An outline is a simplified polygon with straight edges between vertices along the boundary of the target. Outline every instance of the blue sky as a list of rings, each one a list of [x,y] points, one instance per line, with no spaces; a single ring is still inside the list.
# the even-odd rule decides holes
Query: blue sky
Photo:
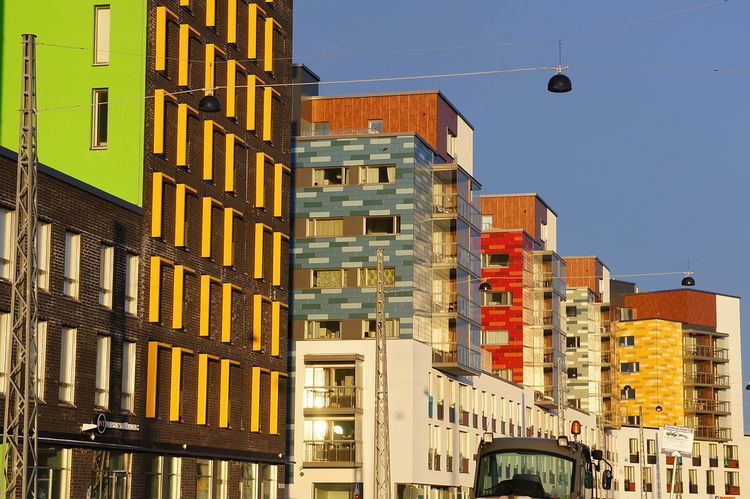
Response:
[[[477,71],[504,68],[548,66],[557,64],[557,39],[563,39],[563,61],[574,84],[574,92],[555,96],[545,91],[550,73],[540,72],[434,80],[331,86],[323,88],[323,93],[370,92],[439,88],[475,126],[475,173],[485,193],[538,192],[560,214],[559,249],[562,255],[598,254],[616,274],[679,271],[686,269],[688,255],[700,289],[750,297],[747,260],[750,254],[746,193],[750,180],[750,102],[747,91],[750,75],[746,20],[750,18],[750,2],[630,0],[626,2],[579,1],[481,0],[462,2],[443,0],[383,0],[376,2],[329,0],[296,0],[295,5],[294,61],[307,63],[325,81],[345,79]],[[679,276],[636,279],[644,290],[679,287]],[[750,336],[743,334],[745,381],[750,377]],[[681,10],[686,12],[626,26],[621,25]],[[750,402],[745,398],[745,426],[750,430]],[[743,303],[743,324],[750,315],[750,300]],[[699,71],[714,69],[745,69],[738,72]]]

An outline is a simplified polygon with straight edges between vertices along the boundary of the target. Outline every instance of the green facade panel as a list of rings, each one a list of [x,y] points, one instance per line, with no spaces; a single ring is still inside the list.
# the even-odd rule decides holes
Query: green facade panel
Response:
[[[0,146],[17,151],[22,57],[21,33],[37,34],[38,158],[39,162],[130,203],[141,206],[143,185],[145,82],[146,2],[142,0],[115,0],[111,2],[42,0],[0,0],[0,24],[2,28],[2,44],[0,66]],[[94,18],[96,5],[109,5],[111,10],[110,61],[108,65],[94,65]],[[104,88],[109,89],[108,140],[107,149],[92,149],[93,89]]]

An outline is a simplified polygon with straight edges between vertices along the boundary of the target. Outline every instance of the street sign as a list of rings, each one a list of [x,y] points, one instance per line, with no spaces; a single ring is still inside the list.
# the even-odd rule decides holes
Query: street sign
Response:
[[[660,429],[661,454],[673,455],[675,453],[687,458],[692,457],[692,452],[694,433],[692,428],[672,425],[666,425]]]
[[[104,434],[109,429],[113,429],[127,431],[140,431],[140,425],[127,422],[117,422],[107,421],[106,414],[100,413],[96,418],[94,423],[85,423],[81,425],[81,431],[84,432],[90,431],[95,429],[100,434]]]
[[[99,434],[103,434],[105,431],[107,427],[107,423],[105,414],[101,413],[97,416],[96,423],[96,427]]]

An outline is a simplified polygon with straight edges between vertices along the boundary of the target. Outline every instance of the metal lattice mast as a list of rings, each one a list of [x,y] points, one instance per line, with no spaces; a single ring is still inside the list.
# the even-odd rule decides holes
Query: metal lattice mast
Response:
[[[385,320],[384,275],[384,261],[382,249],[378,249],[377,253],[376,329],[376,385],[375,432],[375,454],[374,481],[375,491],[374,495],[376,499],[390,499],[391,493],[389,428],[388,403],[387,362]]]
[[[37,450],[37,406],[34,391],[34,380],[36,373],[37,281],[36,276],[37,198],[36,88],[35,63],[36,59],[35,35],[23,34],[23,67],[19,149],[18,153],[15,219],[15,260],[10,306],[12,330],[6,350],[6,362],[8,366],[8,390],[5,407],[3,433],[3,443],[8,455],[6,472],[6,498],[18,497],[18,486],[22,487],[20,496],[25,499],[36,497]]]

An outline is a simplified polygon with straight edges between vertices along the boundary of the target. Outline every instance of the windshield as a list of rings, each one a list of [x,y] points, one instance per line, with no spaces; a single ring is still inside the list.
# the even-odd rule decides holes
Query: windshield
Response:
[[[560,456],[536,452],[512,451],[501,451],[481,456],[478,469],[478,473],[476,497],[496,497],[512,495],[524,495],[529,497],[540,498],[573,499],[572,488],[574,476],[574,460]]]

